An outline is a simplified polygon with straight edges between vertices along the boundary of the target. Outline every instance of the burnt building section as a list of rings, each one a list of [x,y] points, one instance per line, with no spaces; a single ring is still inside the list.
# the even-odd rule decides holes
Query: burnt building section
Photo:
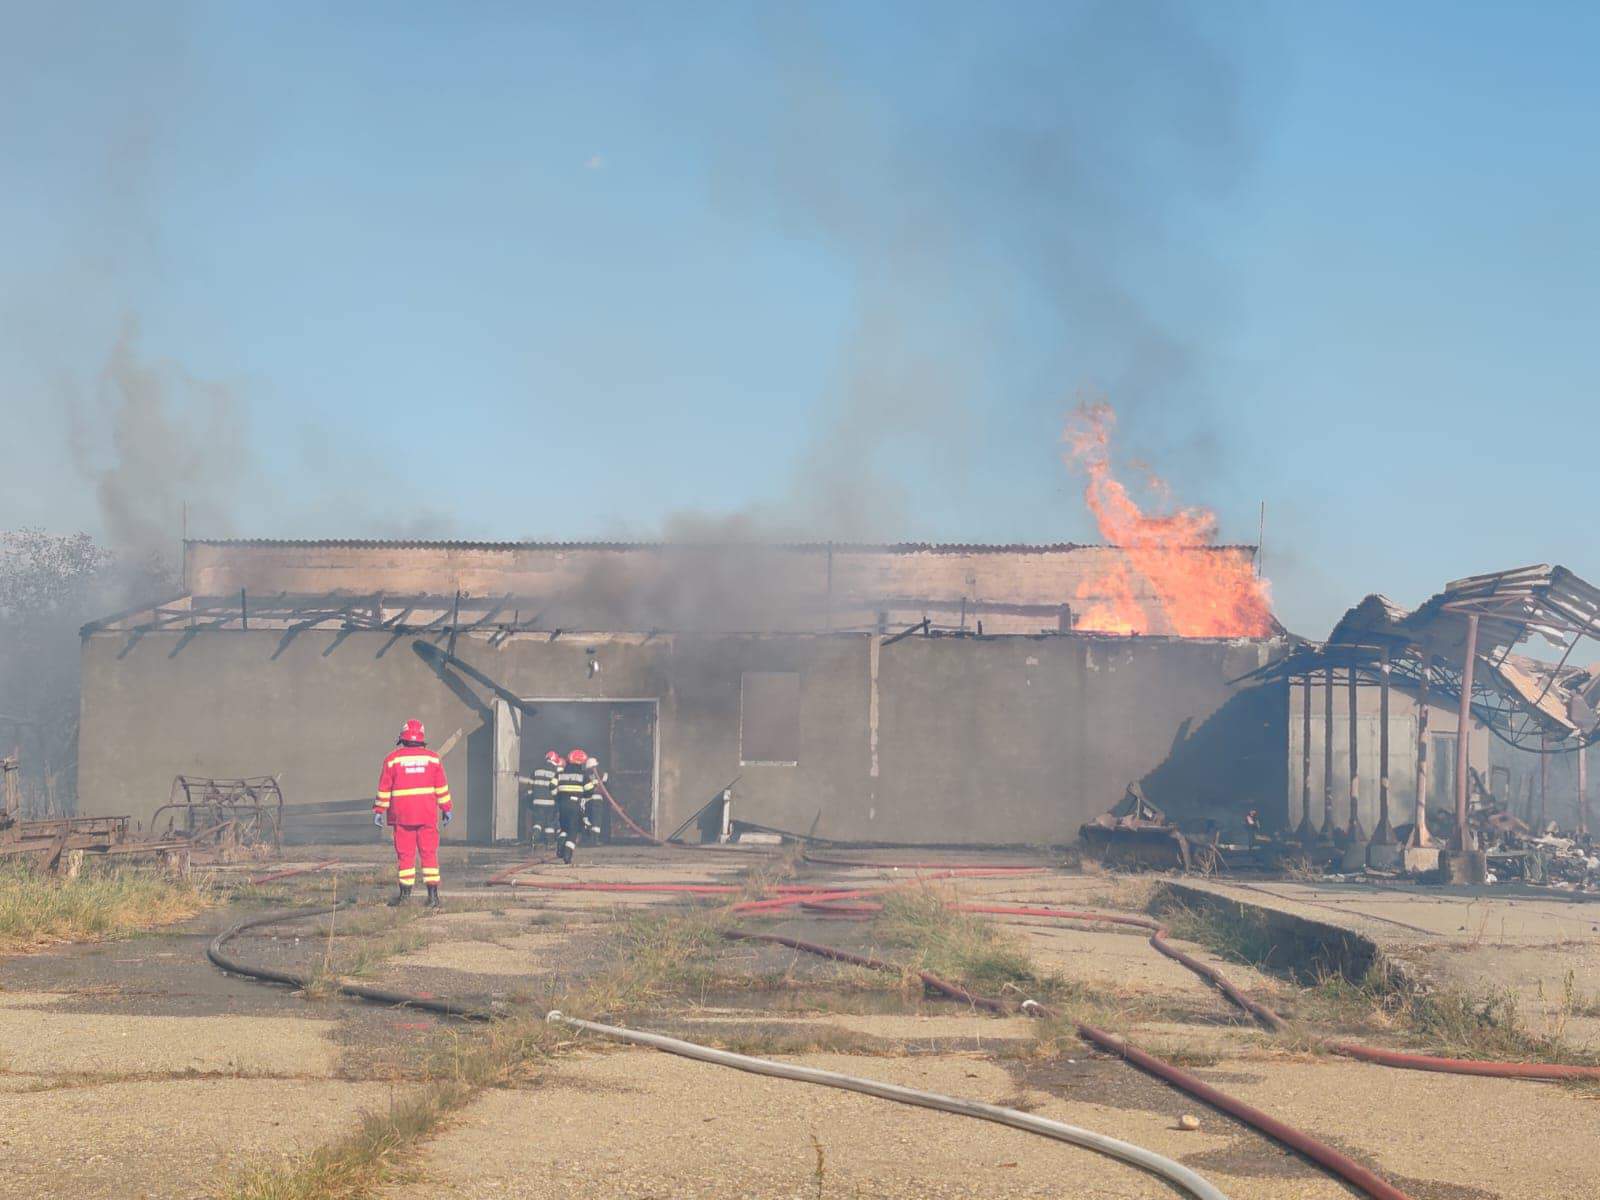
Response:
[[[1064,843],[1135,783],[1178,820],[1265,807],[1285,792],[1283,688],[1237,685],[1287,652],[1287,638],[1112,637],[1075,630],[1072,614],[1095,602],[1096,579],[1121,553],[1104,547],[851,546],[713,547],[250,542],[189,544],[184,595],[85,627],[80,782],[84,811],[148,818],[178,775],[278,775],[287,801],[289,838],[362,837],[379,761],[403,718],[422,718],[450,773],[461,832],[474,842],[508,841],[526,830],[517,782],[547,750],[583,746],[602,760],[613,794],[638,824],[660,837],[731,785],[738,820],[837,840],[935,844]],[[1248,558],[1248,547],[1213,551]]]
[[[1442,866],[1455,882],[1482,881],[1494,856],[1517,870],[1547,830],[1567,830],[1586,847],[1593,833],[1587,778],[1591,745],[1600,737],[1600,668],[1574,665],[1581,644],[1592,658],[1600,622],[1600,591],[1562,566],[1537,565],[1455,580],[1413,611],[1375,594],[1348,611],[1322,645],[1306,643],[1253,674],[1254,681],[1288,688],[1288,789],[1284,825],[1304,847],[1341,848],[1344,869],[1431,871]],[[1516,651],[1534,639],[1562,652],[1555,663]],[[1563,797],[1551,798],[1552,778]]]

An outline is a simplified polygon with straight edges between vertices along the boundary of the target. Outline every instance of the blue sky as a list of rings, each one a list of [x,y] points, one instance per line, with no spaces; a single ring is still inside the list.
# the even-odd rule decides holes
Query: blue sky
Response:
[[[0,0],[0,397],[9,447],[0,523],[174,539],[183,500],[195,533],[291,536],[434,535],[478,538],[644,536],[734,517],[788,535],[956,540],[1094,540],[1057,440],[1065,411],[1089,394],[1119,408],[1119,452],[1164,474],[1180,499],[1217,508],[1226,540],[1253,541],[1261,501],[1279,614],[1314,637],[1368,590],[1415,603],[1451,577],[1533,561],[1558,561],[1600,578],[1594,535],[1600,171],[1595,132],[1600,10],[1582,5],[818,5],[33,5]]]

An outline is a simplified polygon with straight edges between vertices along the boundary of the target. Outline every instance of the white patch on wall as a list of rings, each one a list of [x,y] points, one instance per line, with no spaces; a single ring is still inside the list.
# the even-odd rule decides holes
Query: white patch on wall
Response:
[[[1031,667],[1040,665],[1037,657],[1033,656],[1028,656],[1025,660],[1025,665]]]

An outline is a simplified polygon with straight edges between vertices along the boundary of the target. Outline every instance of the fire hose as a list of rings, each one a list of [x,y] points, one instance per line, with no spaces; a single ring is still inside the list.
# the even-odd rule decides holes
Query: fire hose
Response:
[[[1600,1080],[1600,1067],[1593,1066],[1463,1059],[1404,1052],[1350,1041],[1329,1039],[1322,1043],[1328,1051],[1358,1060],[1396,1068],[1466,1075],[1546,1081],[1573,1080]],[[1233,1003],[1271,1031],[1282,1032],[1289,1023],[1274,1010],[1248,997],[1218,970],[1194,958],[1166,942],[1167,929],[1153,918],[1105,914],[1086,911],[987,905],[956,905],[957,910],[1000,915],[1043,917],[1131,925],[1150,932],[1149,943],[1156,951],[1176,961],[1217,988]]]
[[[1106,1031],[1084,1023],[1074,1022],[1075,1032],[1086,1041],[1214,1107],[1316,1163],[1335,1176],[1375,1200],[1409,1200],[1406,1194],[1346,1155],[1315,1138],[1214,1087],[1195,1076]],[[977,995],[928,971],[919,969],[916,974],[929,989],[987,1012],[1055,1016],[1046,1006],[1028,999],[1018,1004]],[[723,935],[735,940],[753,940],[779,944],[814,955],[872,969],[895,972],[899,969],[880,960],[832,947],[782,935],[754,933],[734,930]]]
[[[1199,1174],[1177,1162],[1145,1148],[1094,1131],[1003,1106],[911,1088],[860,1077],[714,1049],[683,1040],[575,1018],[551,1010],[544,1019],[613,1040],[651,1048],[698,1061],[780,1079],[846,1090],[878,1098],[1000,1124],[1080,1147],[1119,1160],[1162,1179],[1198,1200],[1230,1200],[1227,1195]],[[330,914],[343,905],[280,911],[235,924],[211,939],[206,955],[219,969],[242,977],[304,989],[311,981],[293,973],[246,964],[226,954],[223,948],[242,933],[265,925]],[[334,984],[338,993],[356,999],[416,1009],[484,1023],[497,1017],[490,1011],[424,996],[358,985],[341,979]]]
[[[1326,1169],[1375,1200],[1408,1200],[1405,1194],[1340,1152],[1143,1050],[1098,1028],[1078,1023],[1076,1030],[1085,1040],[1252,1127]],[[1023,1012],[1032,1015],[1051,1015],[1046,1007],[1028,999],[1020,1005],[976,994],[929,971],[916,972],[925,987],[952,1000],[993,1013]],[[844,950],[781,935],[729,930],[723,935],[733,940],[764,941],[875,970],[899,972],[891,963]],[[801,905],[825,910],[829,904],[882,893],[887,888],[798,890],[769,900],[746,902],[733,910]],[[675,892],[694,895],[719,885],[594,883],[579,881],[542,881],[563,890]],[[341,983],[338,989],[346,995],[485,1019],[488,1014],[441,1008],[439,1000],[416,1003],[400,994]],[[232,929],[216,940],[207,954],[223,969],[238,970],[217,956],[222,943],[246,929],[273,919],[265,918]],[[987,874],[994,868],[945,866],[948,872]],[[304,986],[293,976],[273,972],[265,977],[292,986]],[[1068,910],[1038,909],[1027,915],[1065,916]],[[1140,925],[1146,918],[1119,917],[1117,923]],[[877,909],[875,904],[853,905],[856,910]],[[1101,914],[1083,914],[1093,920]]]

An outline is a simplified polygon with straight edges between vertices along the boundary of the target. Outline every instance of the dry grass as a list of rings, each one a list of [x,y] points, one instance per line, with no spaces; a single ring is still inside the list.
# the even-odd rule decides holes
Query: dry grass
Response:
[[[20,865],[0,866],[0,952],[57,942],[126,936],[147,928],[174,923],[194,915],[213,901],[206,884],[167,875],[153,869],[129,867],[104,867],[91,863],[75,878],[61,877]]]
[[[575,1016],[614,1015],[634,1011],[669,993],[703,992],[716,982],[715,959],[725,942],[721,935],[729,919],[723,910],[699,909],[677,914],[619,911],[604,948],[606,967],[568,993],[556,997],[556,1007]]]
[[[1572,1045],[1564,1036],[1570,1017],[1586,1014],[1591,1003],[1577,991],[1573,975],[1567,977],[1560,1003],[1531,1017],[1513,990],[1472,990],[1454,985],[1422,993],[1396,989],[1381,966],[1374,966],[1361,981],[1322,969],[1311,984],[1293,991],[1291,1027],[1281,1039],[1286,1048],[1321,1051],[1321,1032],[1332,1028],[1345,1033],[1391,1035],[1413,1048],[1448,1057],[1482,1060],[1587,1063],[1600,1062],[1600,1057]],[[1276,937],[1255,909],[1244,908],[1235,913],[1172,911],[1167,922],[1172,935],[1203,944],[1223,957],[1294,978],[1297,964],[1284,963]]]
[[[408,1180],[416,1146],[436,1132],[484,1088],[525,1086],[536,1083],[546,1061],[563,1047],[577,1044],[573,1033],[535,1016],[522,1016],[471,1028],[453,1025],[440,1034],[426,1056],[422,1083],[414,1094],[392,1103],[387,1111],[365,1114],[355,1133],[303,1156],[259,1163],[233,1176],[215,1193],[219,1200],[366,1200],[390,1184]],[[596,977],[561,995],[542,998],[575,1015],[622,1012],[691,982],[709,965],[712,948],[721,944],[719,918],[713,913],[698,912],[679,916],[621,913],[608,950],[608,966]],[[394,916],[395,928],[381,912],[346,918],[341,929],[391,930],[372,947],[359,949],[355,958],[331,958],[312,984],[328,987],[358,959],[378,962],[401,939],[422,938],[403,915]]]
[[[905,963],[908,974],[924,969],[951,981],[959,981],[981,990],[1034,985],[1043,982],[1037,974],[1023,940],[986,917],[953,910],[954,892],[925,884],[918,887],[893,890],[885,895],[882,913],[874,920],[874,934],[886,946],[910,953]]]

